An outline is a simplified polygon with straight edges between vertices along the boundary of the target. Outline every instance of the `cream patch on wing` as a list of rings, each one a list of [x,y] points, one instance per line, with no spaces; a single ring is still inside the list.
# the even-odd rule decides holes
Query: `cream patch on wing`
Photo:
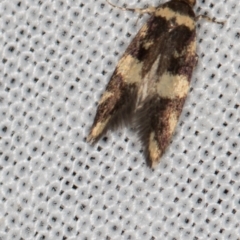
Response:
[[[107,92],[104,92],[100,100],[98,105],[100,105],[108,99],[113,96],[113,93],[111,92],[105,91]]]
[[[144,24],[142,28],[141,28],[139,32],[139,36],[142,40],[143,37],[144,39],[147,34],[148,30],[148,25],[146,24]]]
[[[154,43],[154,41],[146,41],[143,45],[144,49],[146,49],[146,50],[150,48]]]
[[[167,72],[160,77],[156,85],[157,87],[157,93],[158,93],[160,97],[172,99],[178,98],[182,98],[186,96],[188,92],[189,88],[189,82],[187,76],[183,75],[172,75],[171,73]]]
[[[119,74],[121,75],[123,80],[128,84],[135,83],[137,83],[141,81],[141,76],[143,63],[129,54],[126,54],[121,58],[117,67],[117,74]]]
[[[161,151],[158,146],[158,144],[155,138],[155,133],[153,132],[151,132],[149,142],[149,146],[148,151],[149,149],[149,155],[151,162],[152,167],[156,166],[159,161],[159,159],[161,155]]]
[[[187,47],[186,52],[190,55],[188,56],[192,56],[196,55],[196,39],[195,37]]]
[[[168,120],[169,132],[170,134],[174,134],[173,133],[176,127],[178,120],[178,116],[177,114],[173,109],[172,112],[171,112]]]
[[[102,133],[104,130],[109,121],[110,117],[110,116],[106,119],[104,120],[106,121],[100,122],[99,122],[95,125],[91,131],[90,135],[89,135],[87,140],[88,142],[96,139],[96,137],[97,139],[99,135],[102,134]]]
[[[191,18],[190,17],[185,15],[181,15],[180,13],[176,12],[175,12],[169,8],[163,8],[161,7],[156,10],[155,16],[164,18],[168,21],[170,22],[171,19],[175,19],[177,25],[183,25],[187,27],[191,30],[194,30],[195,28],[195,20]]]
[[[138,93],[139,98],[137,102],[139,103],[144,101],[151,93],[155,91],[154,86],[155,88],[156,75],[157,69],[159,65],[160,57],[161,59],[161,54],[159,54],[155,61],[151,67],[151,68],[144,77],[141,83],[139,90],[139,95]]]

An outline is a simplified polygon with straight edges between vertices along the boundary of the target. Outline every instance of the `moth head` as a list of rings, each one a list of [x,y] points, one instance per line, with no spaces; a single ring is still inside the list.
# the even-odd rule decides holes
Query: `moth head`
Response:
[[[192,7],[195,5],[196,1],[197,0],[174,0],[177,1],[181,1],[185,2]]]

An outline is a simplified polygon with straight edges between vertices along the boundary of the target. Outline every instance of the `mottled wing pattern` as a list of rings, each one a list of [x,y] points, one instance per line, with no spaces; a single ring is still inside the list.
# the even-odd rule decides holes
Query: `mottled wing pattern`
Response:
[[[143,61],[144,57],[148,55],[147,51],[144,53],[141,51],[142,45],[149,40],[150,36],[147,35],[147,29],[148,23],[146,23],[140,30],[130,44],[121,58],[99,102],[96,115],[87,140],[92,143],[98,140],[102,135],[109,127],[125,120],[125,118],[131,118],[135,110],[137,100],[138,96],[139,87],[142,81],[143,75]],[[141,56],[137,57],[138,53],[141,53]],[[153,42],[154,40],[154,36],[151,36]]]
[[[143,64],[144,66],[143,82],[152,84],[146,88],[144,85],[141,96],[145,95],[143,99],[139,104],[136,121],[139,128],[140,136],[145,147],[145,151],[148,163],[152,168],[158,163],[162,155],[166,149],[170,141],[180,115],[188,92],[193,69],[197,62],[196,49],[195,17],[191,8],[183,2],[168,2],[158,9],[155,14],[148,23],[148,29],[154,29],[156,26],[161,29],[161,34],[155,37],[155,41],[148,49],[148,54],[152,54],[154,58],[144,58],[143,62],[150,59],[151,63],[147,62]],[[143,52],[146,50],[143,47]]]
[[[140,30],[127,49],[123,56],[120,60],[106,89],[100,100],[92,128],[88,137],[88,141],[92,142],[96,141],[111,124],[125,116],[136,116],[136,122],[144,146],[149,165],[154,166],[160,159],[170,141],[172,135],[183,106],[188,90],[192,71],[196,63],[195,38],[195,17],[191,7],[183,2],[171,1],[158,7],[147,22]]]

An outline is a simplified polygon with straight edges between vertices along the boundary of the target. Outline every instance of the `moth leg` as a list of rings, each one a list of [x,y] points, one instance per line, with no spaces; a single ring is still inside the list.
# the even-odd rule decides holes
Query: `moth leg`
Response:
[[[200,15],[196,17],[196,21],[198,21],[202,19],[204,19],[208,21],[223,25],[224,25],[226,21],[216,21],[215,18],[211,18],[205,15]]]
[[[155,13],[157,8],[153,7],[145,8],[126,8],[117,6],[109,2],[109,0],[106,0],[108,3],[109,4],[113,7],[115,7],[124,11],[130,11],[140,13],[141,15],[145,13],[146,13],[150,14]]]

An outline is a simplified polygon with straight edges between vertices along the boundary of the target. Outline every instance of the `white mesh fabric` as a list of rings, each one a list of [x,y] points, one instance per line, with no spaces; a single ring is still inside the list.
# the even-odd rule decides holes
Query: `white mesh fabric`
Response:
[[[238,0],[214,1],[198,1],[194,9],[197,15],[204,14],[226,22],[223,28],[218,24],[202,20],[198,21],[197,36],[199,61],[192,78],[191,90],[181,116],[174,138],[161,162],[154,171],[148,169],[141,152],[142,148],[133,129],[123,127],[114,132],[109,132],[94,146],[90,146],[85,140],[94,117],[97,103],[120,57],[140,27],[148,19],[147,15],[137,21],[139,15],[113,8],[103,0],[69,0],[65,1],[15,0],[0,0],[0,80],[0,239],[154,239],[223,239],[240,240],[240,180],[239,152],[240,140],[239,106],[240,100],[240,16],[240,5]],[[126,3],[129,7],[138,8],[149,4],[156,6],[163,1],[111,1],[121,7]]]

